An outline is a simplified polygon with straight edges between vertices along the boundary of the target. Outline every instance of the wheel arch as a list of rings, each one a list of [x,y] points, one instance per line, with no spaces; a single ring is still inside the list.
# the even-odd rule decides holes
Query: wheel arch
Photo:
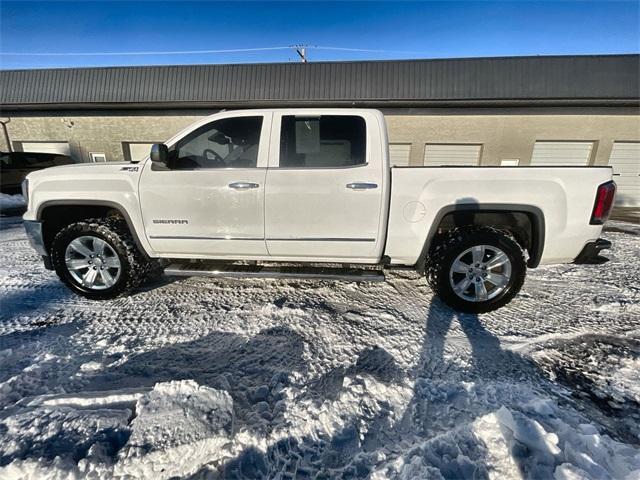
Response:
[[[426,260],[435,238],[451,221],[455,227],[477,225],[490,226],[508,231],[516,237],[529,254],[527,265],[530,269],[538,266],[542,257],[545,241],[545,221],[544,214],[541,209],[532,205],[504,203],[469,203],[447,205],[438,211],[426,237],[421,253],[416,264],[417,270],[423,274]],[[506,220],[512,216],[518,224],[518,217],[527,219],[529,223],[529,228],[524,225],[515,226],[512,222]]]
[[[36,214],[36,219],[42,223],[43,227],[43,237],[46,249],[49,251],[54,236],[60,228],[73,222],[92,217],[107,217],[113,215],[119,216],[125,221],[137,247],[143,255],[149,257],[147,250],[142,243],[131,217],[124,206],[114,201],[102,200],[52,200],[46,201],[39,205]]]

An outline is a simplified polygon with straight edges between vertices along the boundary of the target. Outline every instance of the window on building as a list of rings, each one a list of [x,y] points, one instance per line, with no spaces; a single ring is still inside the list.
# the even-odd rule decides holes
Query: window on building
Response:
[[[95,163],[102,162],[106,162],[106,154],[104,153],[90,152],[89,155],[92,162],[97,162]]]
[[[424,155],[424,166],[475,166],[479,165],[482,146],[481,144],[426,144]]]
[[[587,165],[591,156],[594,142],[586,141],[536,141],[534,147],[531,160],[531,165],[540,166],[578,166]]]
[[[304,118],[291,115],[282,117],[281,133],[280,156],[279,166],[286,168],[329,168],[358,166],[366,163],[366,124],[364,118],[357,116],[338,116],[330,115]]]
[[[122,142],[123,152],[124,157],[125,161],[136,162],[142,161],[150,155],[151,148],[154,143],[161,143],[159,142]]]
[[[616,204],[620,206],[636,207],[640,207],[640,142],[626,141],[616,141],[613,145],[609,160],[609,164],[613,169],[613,173],[614,179],[617,185]]]
[[[502,159],[500,165],[503,166],[519,166],[519,159]]]
[[[411,148],[411,144],[407,143],[389,143],[389,153],[391,166],[409,166],[409,161]]]
[[[251,168],[257,166],[258,151],[263,119],[262,115],[254,117],[240,117],[217,120],[199,128],[177,143],[170,153],[170,168],[175,169],[238,168]]]
[[[29,141],[21,141],[19,142],[14,142],[17,151],[37,153],[51,153],[70,156],[70,150],[69,143],[61,141],[57,142]]]

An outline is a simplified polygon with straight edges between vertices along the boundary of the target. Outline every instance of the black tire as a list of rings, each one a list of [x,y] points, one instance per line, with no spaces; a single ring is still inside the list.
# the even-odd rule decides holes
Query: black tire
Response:
[[[498,309],[511,301],[520,290],[524,282],[526,274],[526,261],[524,252],[513,236],[505,232],[489,227],[472,226],[453,229],[436,239],[427,259],[425,271],[428,283],[437,295],[449,306],[459,311],[470,313],[483,313]],[[469,301],[456,294],[450,280],[450,272],[455,259],[468,249],[478,245],[487,245],[496,247],[506,254],[511,264],[511,274],[509,280],[503,290],[494,297],[484,301]]]
[[[155,262],[145,256],[137,247],[125,221],[117,218],[95,218],[75,222],[65,227],[56,234],[51,244],[51,260],[54,268],[61,281],[73,291],[85,297],[98,300],[109,299],[131,292],[143,283],[156,266]],[[73,278],[68,269],[65,260],[67,246],[76,238],[88,235],[97,237],[105,241],[117,254],[121,267],[120,275],[114,285],[109,288],[101,290],[94,290],[84,286]]]

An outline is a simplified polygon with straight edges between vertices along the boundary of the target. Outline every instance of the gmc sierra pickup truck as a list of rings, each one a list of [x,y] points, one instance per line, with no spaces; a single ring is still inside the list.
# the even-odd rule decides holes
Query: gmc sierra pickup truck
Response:
[[[31,244],[68,287],[92,300],[110,298],[134,290],[150,273],[162,270],[171,275],[191,275],[376,280],[384,279],[384,269],[411,267],[424,275],[435,292],[453,308],[468,312],[487,312],[508,303],[522,287],[527,269],[543,264],[592,261],[611,243],[598,238],[616,195],[610,167],[390,167],[385,117],[378,111],[363,109],[272,109],[264,110],[225,111],[200,120],[165,143],[153,145],[149,158],[139,163],[76,164],[30,173],[22,188],[29,205],[23,221]]]

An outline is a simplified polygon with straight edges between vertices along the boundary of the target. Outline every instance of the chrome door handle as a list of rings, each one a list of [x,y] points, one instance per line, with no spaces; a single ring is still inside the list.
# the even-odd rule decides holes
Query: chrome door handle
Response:
[[[350,183],[346,185],[346,188],[354,190],[361,190],[374,189],[378,187],[378,185],[374,183],[358,182],[353,182],[355,183]]]
[[[227,185],[231,188],[237,190],[241,190],[254,189],[259,187],[259,184],[250,182],[234,182]]]

